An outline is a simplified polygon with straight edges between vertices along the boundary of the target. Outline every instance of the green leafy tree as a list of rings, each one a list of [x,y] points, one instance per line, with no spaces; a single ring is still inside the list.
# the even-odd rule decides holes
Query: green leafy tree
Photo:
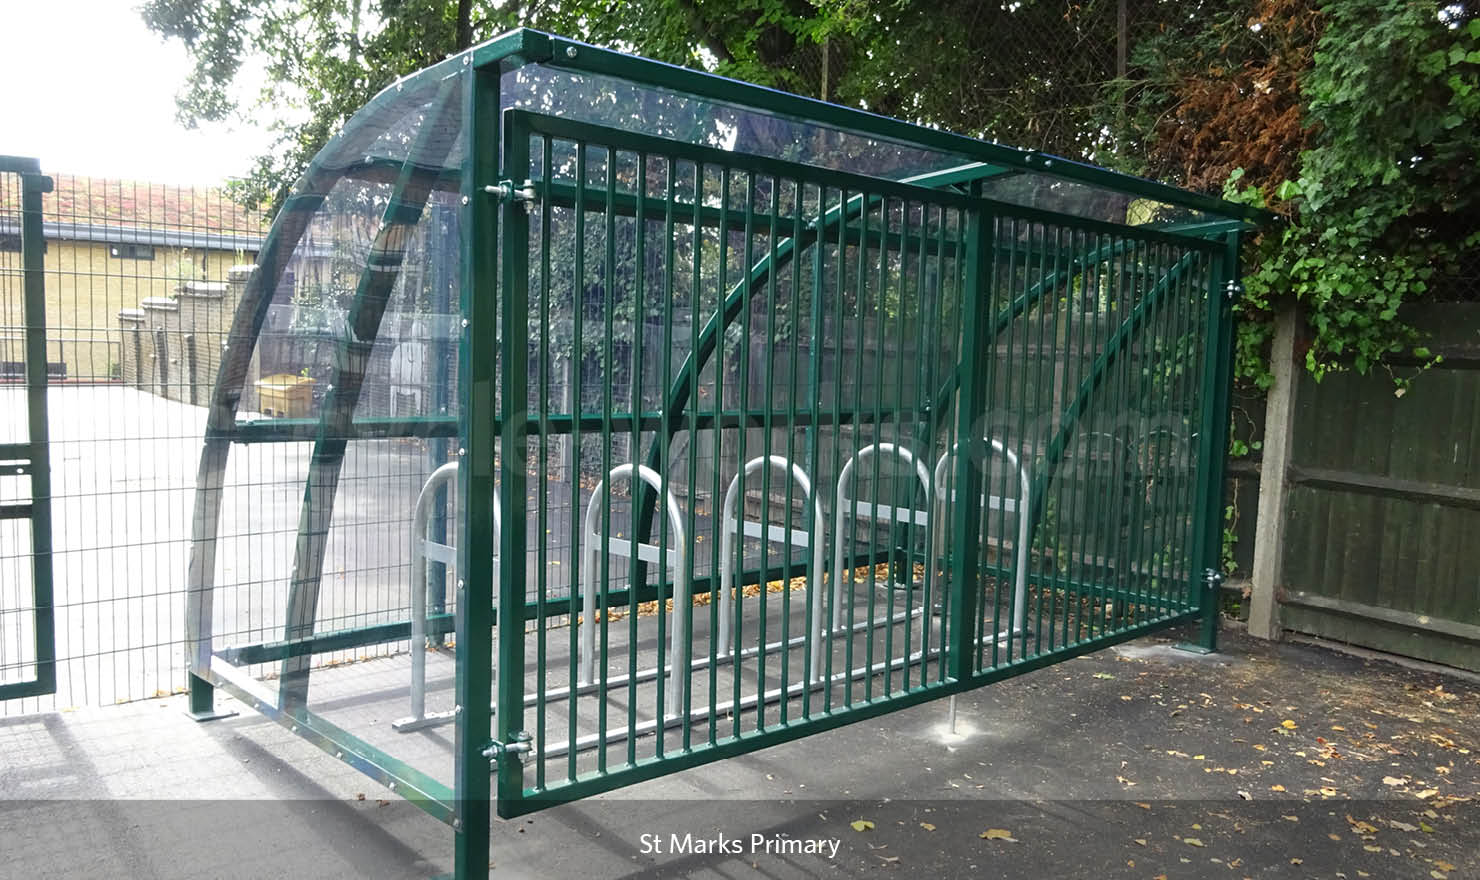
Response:
[[[1351,367],[1363,373],[1402,352],[1427,360],[1432,356],[1400,314],[1401,306],[1433,295],[1436,280],[1451,274],[1455,259],[1480,243],[1480,169],[1474,160],[1480,143],[1480,19],[1462,19],[1460,6],[1437,12],[1433,4],[1408,0],[1345,0],[1322,5],[1323,31],[1301,89],[1311,134],[1296,177],[1260,191],[1247,187],[1236,173],[1228,182],[1233,197],[1270,202],[1290,216],[1289,224],[1262,237],[1246,286],[1256,307],[1288,293],[1303,302],[1311,334],[1305,362],[1313,375]],[[1249,338],[1240,358],[1243,373],[1262,378],[1262,357]],[[1408,378],[1394,375],[1401,391]]]

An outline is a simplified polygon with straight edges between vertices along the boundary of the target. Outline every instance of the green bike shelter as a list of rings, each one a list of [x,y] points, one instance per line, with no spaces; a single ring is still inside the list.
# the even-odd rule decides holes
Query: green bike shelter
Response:
[[[1214,645],[1221,490],[1239,232],[1256,218],[1243,207],[1075,162],[942,132],[521,29],[397,82],[370,101],[315,159],[284,204],[251,274],[238,275],[236,311],[209,411],[195,504],[187,615],[192,711],[207,718],[219,686],[453,826],[459,878],[486,874],[491,812],[506,818],[946,696],[1160,629],[1201,620],[1201,645]]]

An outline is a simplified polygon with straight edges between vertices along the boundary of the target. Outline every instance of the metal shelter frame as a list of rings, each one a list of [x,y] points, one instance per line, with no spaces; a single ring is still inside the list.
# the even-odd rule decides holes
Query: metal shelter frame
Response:
[[[486,876],[492,810],[507,818],[939,698],[1165,628],[1198,620],[1202,648],[1215,647],[1217,542],[1240,231],[1264,216],[1249,208],[1033,151],[1022,151],[520,29],[405,79],[373,99],[309,168],[273,226],[239,306],[208,413],[194,512],[187,615],[191,711],[210,718],[216,686],[396,791],[453,828],[457,877]],[[660,406],[619,411],[608,383],[601,411],[553,412],[538,366],[549,318],[553,211],[636,219],[638,250],[649,224],[662,229],[671,289],[677,223],[692,231],[694,263],[690,339],[676,371],[664,360]],[[345,448],[354,439],[418,437],[448,448],[460,511],[455,527],[456,578],[451,613],[434,596],[407,619],[322,631],[316,617]],[[1180,486],[1172,514],[1140,524],[1178,552],[1157,577],[1128,585],[1075,578],[1074,560],[1100,551],[1077,548],[1063,524],[1099,502],[1060,492],[1075,430],[1105,394],[1134,395],[1136,347],[1161,336],[1195,340],[1193,368],[1149,386],[1199,424],[1195,485]],[[257,341],[292,254],[339,179],[384,181],[391,193],[350,303],[327,391],[315,417],[253,420],[238,412]],[[947,167],[890,179],[636,132],[501,103],[505,75],[528,69],[637,86],[956,159]],[[312,443],[281,638],[219,649],[212,634],[224,473],[231,448],[252,443]],[[412,236],[434,195],[458,199],[456,415],[356,418],[368,362]],[[452,786],[313,711],[308,698],[315,657],[334,650],[435,637],[456,636]],[[693,457],[686,482],[671,467],[674,435],[738,431],[738,492],[756,460],[773,463],[770,435],[782,428],[802,432],[814,484],[799,481],[810,561],[749,568],[738,548],[716,549],[708,577],[696,575]],[[872,333],[884,337],[888,302],[908,296],[919,322],[891,318],[935,353],[906,369],[902,355],[865,377],[865,320],[856,319],[854,398],[820,392],[825,358],[842,365],[844,351],[765,349],[809,379],[808,396],[762,402],[700,401],[704,370],[760,375],[745,349],[726,354],[725,332],[756,340],[752,312],[776,325],[777,302],[791,296],[815,336],[844,302],[874,303]],[[1059,382],[1062,400],[1039,445],[982,436],[991,404],[1028,380],[993,354],[1033,331],[1020,322],[1071,296],[1098,300],[1082,356]],[[546,483],[536,480],[550,438],[579,438],[600,437],[603,475],[584,520],[582,575],[565,597],[553,598],[530,547],[546,526]],[[989,198],[992,181],[1028,175],[1053,183],[1096,188],[1198,214],[1193,220],[1137,227]],[[870,518],[846,490],[859,462],[905,450],[904,442],[862,441],[888,423],[923,443],[908,459],[924,488],[925,510],[902,519],[877,499],[868,509],[886,521],[843,544],[844,517]],[[657,652],[655,717],[607,730],[610,694],[638,694],[637,613],[628,614],[629,673],[609,676],[610,609],[656,600]],[[720,703],[719,640],[707,638],[709,657],[693,657],[697,597],[718,592],[728,616],[730,584],[761,584],[756,646],[725,645],[736,657],[732,702]],[[996,452],[1018,471],[1016,561],[986,559],[983,510],[1000,497],[974,465]],[[416,130],[404,161],[375,158],[380,115],[408,93],[422,95],[425,118],[458,118],[454,128]],[[866,589],[867,600],[839,592],[842,571],[883,565],[923,571],[921,605]],[[700,308],[701,229],[744,238],[713,302]],[[826,432],[845,468],[836,483],[830,591],[822,589],[821,437]],[[547,630],[557,615],[571,627],[570,682],[547,681]],[[634,533],[618,539],[611,526],[610,482],[631,480]],[[795,643],[788,591],[767,607],[768,579],[809,577]],[[996,639],[1004,606],[1033,647],[1001,657]],[[779,674],[768,666],[767,615],[780,616]],[[635,187],[617,185],[616,155],[638,156]],[[741,698],[739,657],[759,663],[754,694]],[[595,734],[579,735],[576,712],[594,700],[600,712]],[[633,462],[611,462],[612,438],[631,434]],[[673,290],[655,347],[673,349]],[[629,586],[612,590],[612,556],[627,558]],[[601,363],[612,364],[609,309],[592,332],[607,335]],[[931,623],[931,590],[947,591],[944,618]],[[649,160],[666,164],[666,192],[646,177]],[[760,459],[745,454],[747,431],[766,433]],[[950,326],[950,345],[933,347],[924,329]],[[573,173],[556,164],[555,149],[574,143]],[[1030,545],[1059,535],[1069,546],[1054,545],[1025,562]],[[587,163],[590,149],[605,150],[605,182]],[[272,685],[249,672],[251,664],[278,664]],[[638,759],[635,740],[650,734],[657,752]],[[804,675],[793,681],[786,664],[795,646]],[[1014,584],[1005,606],[987,579]],[[411,595],[427,599],[422,574],[413,569]],[[694,170],[686,197],[676,182],[680,168]],[[771,498],[770,466],[760,466],[763,498]],[[445,501],[445,487],[430,486],[432,508]],[[584,316],[578,307],[570,316],[579,343]],[[733,729],[718,727],[724,707],[734,711]],[[711,200],[705,170],[723,182]],[[670,489],[683,481],[687,513]],[[618,261],[608,233],[604,264]],[[575,252],[588,246],[576,220]],[[756,180],[771,181],[762,205]],[[731,181],[744,182],[735,208]],[[429,719],[414,703],[412,724]]]

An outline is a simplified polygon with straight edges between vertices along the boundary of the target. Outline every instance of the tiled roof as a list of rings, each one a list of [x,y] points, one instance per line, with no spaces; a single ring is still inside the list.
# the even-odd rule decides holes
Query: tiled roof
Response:
[[[220,188],[205,188],[135,181],[112,180],[67,174],[50,174],[54,181],[54,191],[43,196],[44,219],[49,222],[117,226],[140,226],[163,230],[176,230],[199,233],[212,232],[260,235],[267,231],[267,218],[259,212],[247,210],[233,201]],[[13,214],[19,207],[8,203],[19,197],[14,187],[0,185],[0,213]]]

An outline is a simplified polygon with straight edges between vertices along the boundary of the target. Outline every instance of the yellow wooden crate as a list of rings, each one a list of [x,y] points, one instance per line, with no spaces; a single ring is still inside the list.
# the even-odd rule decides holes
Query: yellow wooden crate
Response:
[[[262,414],[269,417],[286,418],[303,418],[308,416],[311,408],[314,379],[290,374],[275,374],[255,382],[259,398],[259,408]]]

